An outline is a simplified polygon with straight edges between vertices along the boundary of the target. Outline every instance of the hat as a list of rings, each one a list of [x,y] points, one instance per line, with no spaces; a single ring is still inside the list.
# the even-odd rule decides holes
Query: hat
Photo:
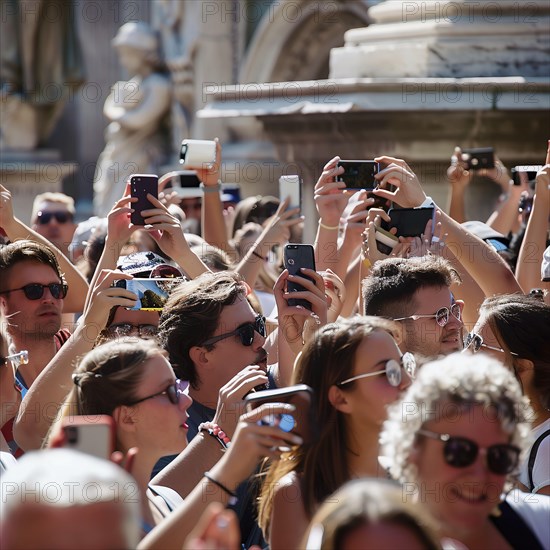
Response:
[[[148,278],[152,270],[159,265],[169,264],[169,261],[156,253],[148,251],[134,253],[126,256],[120,256],[116,268],[125,273],[140,277]]]
[[[501,233],[498,232],[488,225],[480,221],[468,221],[461,224],[466,230],[475,235],[484,241],[489,240],[495,240],[500,242],[508,246],[510,242],[510,239]]]
[[[112,43],[115,47],[122,46],[129,46],[141,50],[155,52],[158,46],[157,36],[151,27],[146,23],[142,21],[131,21],[121,26],[118,30],[117,35],[113,38]]]

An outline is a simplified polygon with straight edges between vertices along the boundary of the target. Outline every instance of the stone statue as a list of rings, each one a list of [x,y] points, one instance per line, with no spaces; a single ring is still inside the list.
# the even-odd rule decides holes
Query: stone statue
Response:
[[[162,66],[158,51],[158,42],[155,32],[145,22],[129,22],[122,26],[113,40],[113,45],[117,50],[121,65],[132,77],[127,81],[118,82],[113,86],[104,106],[104,114],[110,122],[106,131],[106,146],[98,160],[94,181],[94,210],[97,215],[104,217],[122,195],[127,177],[134,173],[157,173],[165,159],[168,131],[167,116],[171,102],[171,86],[169,78],[162,72]]]
[[[0,35],[0,148],[32,150],[45,141],[53,130],[69,97],[84,81],[82,54],[76,31],[73,2],[65,0],[2,0],[2,29]]]

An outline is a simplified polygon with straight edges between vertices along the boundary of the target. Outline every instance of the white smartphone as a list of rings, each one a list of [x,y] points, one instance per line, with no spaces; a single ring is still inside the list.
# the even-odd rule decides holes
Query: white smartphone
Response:
[[[64,438],[63,447],[72,449],[104,459],[109,460],[115,448],[115,426],[113,418],[107,415],[88,415],[84,416],[70,416],[63,419],[62,424],[62,430]]]
[[[290,197],[289,209],[296,208],[301,208],[301,191],[302,183],[299,175],[284,175],[279,178],[279,197],[282,202],[288,197]]]

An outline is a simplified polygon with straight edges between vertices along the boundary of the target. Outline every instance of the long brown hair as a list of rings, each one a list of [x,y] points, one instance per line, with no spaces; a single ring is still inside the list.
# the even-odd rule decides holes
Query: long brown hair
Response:
[[[300,475],[304,507],[308,516],[312,516],[320,502],[351,478],[347,458],[349,447],[344,415],[333,406],[328,398],[329,389],[340,381],[353,375],[355,355],[362,341],[375,331],[384,330],[394,337],[396,336],[395,325],[391,322],[378,317],[357,316],[329,324],[320,329],[314,338],[305,346],[294,372],[292,384],[306,384],[313,389],[315,397],[315,411],[313,415],[320,428],[318,440],[308,446],[303,445],[285,454],[280,461],[273,463],[269,469],[262,486],[259,505],[259,524],[267,537],[271,518],[273,498],[280,480],[291,471]]]

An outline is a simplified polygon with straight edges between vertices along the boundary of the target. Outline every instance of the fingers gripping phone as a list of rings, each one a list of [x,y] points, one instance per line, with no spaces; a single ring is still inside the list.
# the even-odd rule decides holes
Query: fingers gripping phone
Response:
[[[114,421],[112,417],[107,415],[88,415],[84,416],[70,416],[63,419],[62,423],[63,443],[63,447],[72,449],[104,459],[109,460],[115,448],[116,433]]]
[[[158,176],[150,174],[135,174],[130,177],[131,196],[138,198],[137,202],[132,203],[132,207],[135,211],[131,213],[131,223],[135,225],[146,225],[141,213],[144,210],[154,208],[147,197],[149,193],[158,199]]]
[[[397,229],[396,235],[399,237],[415,237],[420,236],[424,233],[427,222],[431,219],[433,224],[435,212],[434,207],[416,208],[390,209],[387,213],[391,219],[390,223],[383,221],[381,227],[387,231],[394,227]]]
[[[303,277],[313,281],[312,277],[308,277],[299,269],[306,268],[316,271],[313,245],[289,243],[284,249],[284,267],[288,270],[289,274]],[[309,301],[299,298],[290,298],[287,303],[292,306],[301,306],[311,310],[312,307]],[[287,287],[287,292],[297,292],[305,290],[303,286],[288,280]]]
[[[291,414],[269,414],[259,422],[264,425],[276,425],[284,431],[298,435],[302,438],[304,444],[310,444],[317,438],[317,426],[313,418],[314,412],[314,394],[312,389],[308,385],[301,384],[273,390],[260,391],[250,394],[244,399],[246,410],[250,411],[266,403],[286,403],[294,405],[297,409]]]

